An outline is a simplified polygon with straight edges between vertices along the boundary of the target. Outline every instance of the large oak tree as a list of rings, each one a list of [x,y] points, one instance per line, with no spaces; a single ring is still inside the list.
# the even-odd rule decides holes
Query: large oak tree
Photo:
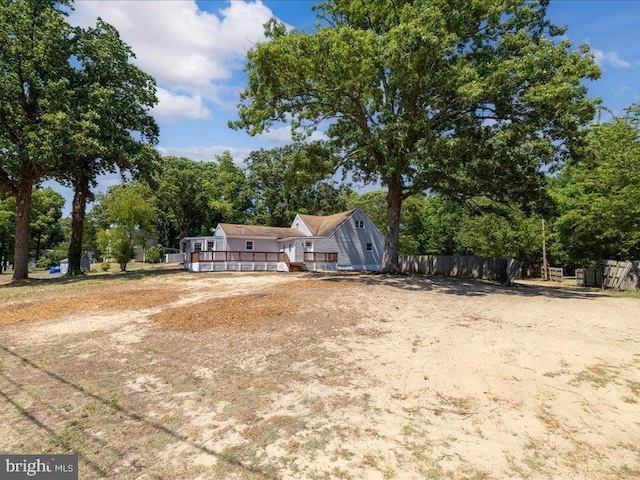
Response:
[[[16,0],[0,2],[0,195],[14,196],[17,206],[14,257],[14,280],[28,277],[28,269],[32,192],[35,185],[44,178],[53,175],[60,163],[60,155],[72,146],[63,141],[70,110],[69,98],[70,94],[71,59],[73,52],[72,31],[59,8],[68,3],[49,0]]]
[[[82,227],[86,202],[98,174],[117,170],[137,170],[154,162],[157,156],[152,146],[157,137],[157,127],[147,110],[156,103],[154,80],[129,63],[133,52],[120,40],[116,29],[101,21],[92,29],[73,28],[65,21],[65,10],[72,4],[70,0],[7,0],[0,3],[0,194],[16,197],[17,209],[13,279],[18,280],[28,277],[29,241],[31,233],[29,226],[33,187],[44,179],[55,178],[72,186],[75,192],[69,253],[71,274],[79,273],[81,251]]]
[[[453,197],[464,195],[490,195],[502,201],[527,201],[541,190],[542,166],[560,158],[578,132],[593,116],[594,104],[587,99],[583,79],[596,79],[600,73],[586,47],[575,49],[568,40],[558,40],[565,30],[551,26],[546,17],[547,1],[511,0],[462,1],[452,0],[329,0],[316,7],[320,18],[327,23],[311,32],[289,31],[273,19],[266,28],[268,40],[255,46],[248,54],[248,86],[242,94],[238,120],[230,125],[257,135],[277,123],[290,121],[295,135],[308,134],[322,127],[346,166],[365,181],[380,181],[386,188],[386,241],[381,271],[398,272],[398,245],[401,205],[406,198],[429,189]]]
[[[70,142],[81,132],[83,136],[82,148],[69,151],[63,167],[58,175],[59,179],[73,187],[72,220],[69,242],[69,275],[82,274],[81,266],[83,229],[87,200],[91,198],[91,187],[95,187],[97,177],[104,173],[127,172],[135,176],[146,175],[155,167],[160,158],[153,146],[157,143],[159,129],[149,111],[157,102],[155,80],[132,63],[134,55],[130,47],[121,40],[115,28],[99,19],[95,28],[77,29],[76,65],[72,72],[72,89],[71,103],[76,120],[66,132]]]

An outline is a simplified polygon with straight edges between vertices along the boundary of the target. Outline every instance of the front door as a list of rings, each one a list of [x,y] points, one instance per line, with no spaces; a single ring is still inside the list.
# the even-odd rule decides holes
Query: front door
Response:
[[[304,257],[303,261],[312,261],[313,259],[313,255],[307,255],[307,253],[313,253],[314,249],[314,242],[309,240],[305,240],[303,243],[303,250],[305,254]]]

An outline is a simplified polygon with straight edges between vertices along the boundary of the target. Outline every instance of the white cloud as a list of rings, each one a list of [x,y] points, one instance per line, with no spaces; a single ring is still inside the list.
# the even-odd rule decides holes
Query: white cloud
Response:
[[[209,161],[215,160],[215,155],[220,155],[227,151],[230,153],[234,160],[234,163],[240,166],[253,150],[249,148],[237,148],[218,145],[211,146],[177,147],[158,147],[157,149],[161,155],[166,156],[184,157],[192,160]]]
[[[292,143],[291,132],[291,126],[282,126],[284,127],[272,128],[270,130],[256,136],[259,140],[273,144],[282,145],[286,145]],[[327,140],[328,138],[324,132],[315,130],[307,140],[308,141],[316,141]]]
[[[596,62],[600,67],[607,65],[618,68],[627,68],[631,66],[630,63],[618,56],[618,54],[614,52],[605,52],[599,49],[593,49],[592,52],[594,56]]]
[[[256,43],[264,38],[264,23],[274,15],[261,1],[231,1],[219,4],[224,7],[215,14],[200,10],[194,0],[169,1],[163,0],[129,1],[103,0],[99,1],[77,1],[69,19],[71,24],[83,26],[94,26],[98,16],[117,28],[122,39],[131,46],[137,57],[135,63],[146,72],[153,76],[166,91],[186,93],[195,103],[197,96],[218,103],[223,103],[219,95],[229,89],[224,83],[243,67],[247,51]],[[202,109],[193,115],[203,116]],[[186,99],[174,99],[174,103],[179,100],[185,103]]]
[[[163,88],[158,88],[157,94],[158,100],[158,104],[153,108],[152,112],[155,118],[173,121],[182,118],[201,120],[209,119],[211,115],[209,111],[202,103],[202,99],[200,95],[191,96],[179,94],[175,94]]]

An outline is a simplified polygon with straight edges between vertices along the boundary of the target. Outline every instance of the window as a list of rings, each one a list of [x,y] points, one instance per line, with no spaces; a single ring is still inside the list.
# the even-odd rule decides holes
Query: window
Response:
[[[254,242],[252,241],[246,241],[245,248],[247,250],[253,250],[254,246]]]
[[[194,245],[194,251],[201,251],[202,249],[202,243],[200,242],[196,242]]]
[[[355,224],[356,228],[364,228],[364,221],[362,220],[355,220]]]
[[[371,252],[373,250],[373,246],[372,243],[367,243],[366,246],[366,250],[367,252]]]
[[[311,248],[312,246],[312,242],[308,241],[305,244],[305,245],[307,248]]]
[[[207,244],[207,250],[211,251],[214,250],[214,242],[212,241],[208,241]]]

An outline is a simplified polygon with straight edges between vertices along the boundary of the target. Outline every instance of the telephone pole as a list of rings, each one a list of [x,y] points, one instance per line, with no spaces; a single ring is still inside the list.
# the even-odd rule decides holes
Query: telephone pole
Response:
[[[543,261],[543,265],[542,278],[545,280],[549,280],[549,267],[547,259],[546,248],[545,225],[545,221],[546,220],[542,219],[542,243]]]

